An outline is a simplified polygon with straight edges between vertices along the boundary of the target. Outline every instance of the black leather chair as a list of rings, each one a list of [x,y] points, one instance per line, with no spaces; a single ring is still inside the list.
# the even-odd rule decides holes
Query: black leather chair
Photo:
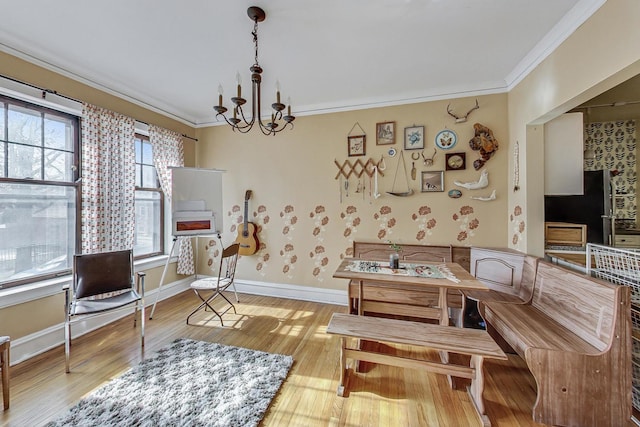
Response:
[[[77,255],[74,256],[73,275],[73,292],[70,296],[70,289],[66,288],[65,309],[65,353],[66,373],[70,372],[69,364],[71,339],[71,323],[76,320],[114,310],[129,308],[130,305],[135,304],[134,313],[134,328],[136,325],[137,315],[140,314],[141,345],[144,347],[145,310],[144,301],[144,283],[145,273],[141,272],[137,273],[137,280],[134,284],[133,257],[132,250]]]

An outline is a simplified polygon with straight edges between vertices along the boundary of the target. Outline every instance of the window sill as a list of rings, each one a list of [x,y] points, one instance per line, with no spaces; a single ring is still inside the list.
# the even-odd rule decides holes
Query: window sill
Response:
[[[64,276],[0,290],[0,309],[55,295],[63,292],[64,287],[71,285],[72,279],[71,275]],[[168,257],[167,255],[158,256],[134,261],[134,268],[136,272],[164,266]],[[170,261],[175,261],[177,257],[172,257]]]

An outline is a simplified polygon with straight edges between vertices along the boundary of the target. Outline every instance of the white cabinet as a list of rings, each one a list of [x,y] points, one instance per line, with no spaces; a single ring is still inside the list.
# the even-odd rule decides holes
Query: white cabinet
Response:
[[[545,195],[583,195],[583,180],[584,162],[583,158],[584,148],[584,130],[582,113],[566,113],[544,125],[544,168],[545,178],[544,183]]]

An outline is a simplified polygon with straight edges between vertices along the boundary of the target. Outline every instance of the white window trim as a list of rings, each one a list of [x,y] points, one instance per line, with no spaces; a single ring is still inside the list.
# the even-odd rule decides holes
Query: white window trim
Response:
[[[12,287],[0,290],[0,309],[55,295],[61,293],[64,287],[70,285],[72,280],[72,275],[67,275],[55,278]],[[135,272],[148,270],[153,268],[164,267],[168,257],[167,255],[158,256],[134,261],[134,268]],[[172,257],[169,262],[176,262],[178,257]]]
[[[50,92],[45,92],[46,96],[42,98],[43,90],[0,76],[0,94],[62,112],[82,117],[82,103]],[[0,309],[10,306],[50,296],[60,292],[62,287],[71,283],[71,275],[51,279],[8,288],[0,291]],[[164,249],[165,255],[142,259],[134,262],[134,267],[136,271],[162,266],[166,263],[167,253],[171,245],[171,228],[167,196],[165,195],[164,205],[165,209],[164,235],[165,239]],[[135,132],[149,137],[149,125],[135,120]],[[171,262],[175,261],[178,257],[172,257]]]

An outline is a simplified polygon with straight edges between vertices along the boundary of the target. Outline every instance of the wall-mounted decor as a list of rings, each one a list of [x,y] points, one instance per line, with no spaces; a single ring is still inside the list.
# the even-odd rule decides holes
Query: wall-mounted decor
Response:
[[[376,124],[376,145],[386,145],[395,144],[395,122],[383,122]]]
[[[448,192],[448,197],[456,199],[461,197],[462,196],[462,192],[460,190],[456,189],[453,189]]]
[[[429,158],[425,157],[424,152],[421,153],[423,160],[423,165],[428,167],[433,166],[435,157],[437,152],[437,151],[434,147],[434,150],[433,155]]]
[[[466,122],[468,117],[471,112],[475,110],[480,108],[477,100],[476,98],[476,103],[474,107],[473,107],[463,116],[459,116],[453,113],[450,108],[450,103],[447,107],[447,113],[453,117],[454,117],[455,121],[455,123],[462,123]]]
[[[435,143],[437,147],[446,150],[453,148],[457,142],[457,134],[453,131],[448,129],[444,129],[437,134],[435,138]]]
[[[465,182],[454,181],[454,184],[458,186],[472,190],[484,188],[489,185],[488,174],[488,170],[483,170],[478,181],[474,182],[469,182],[463,183]]]
[[[359,135],[355,136],[348,136],[348,156],[365,156],[366,152],[366,135]]]
[[[464,170],[466,167],[466,153],[462,152],[457,153],[447,153],[445,156],[446,160],[445,165],[447,170]]]
[[[486,196],[471,196],[470,198],[475,200],[484,201],[491,201],[496,199],[496,190],[494,189],[491,194],[492,195]]]
[[[475,136],[468,142],[471,148],[476,151],[480,151],[481,158],[474,161],[473,164],[475,171],[481,169],[499,147],[498,142],[495,138],[491,129],[479,123],[475,123],[474,126]]]
[[[394,196],[405,197],[409,196],[413,194],[413,189],[409,188],[409,183],[404,157],[404,152],[405,151],[401,150],[396,168],[396,172],[395,173],[391,191],[389,191],[386,193]],[[396,191],[396,185],[397,177],[400,167],[402,167],[404,174],[404,178],[406,185],[406,190],[402,191]]]
[[[421,192],[444,192],[444,171],[422,171],[422,179]]]
[[[424,149],[424,126],[412,126],[404,128],[404,149],[409,150]]]

